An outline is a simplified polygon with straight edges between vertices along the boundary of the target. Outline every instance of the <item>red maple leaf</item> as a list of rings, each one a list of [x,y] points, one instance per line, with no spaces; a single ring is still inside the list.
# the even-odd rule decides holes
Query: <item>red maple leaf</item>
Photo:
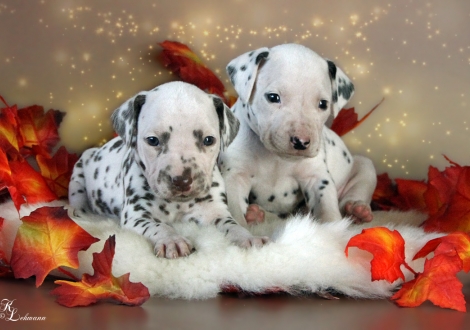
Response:
[[[427,182],[401,179],[396,179],[394,184],[387,174],[378,175],[378,183],[373,196],[373,205],[377,208],[384,210],[396,209],[404,211],[414,209],[428,214],[429,217],[423,225],[426,231],[452,232],[457,231],[470,232],[470,166],[461,166],[445,158],[451,163],[452,167],[447,167],[443,172],[431,166],[429,168]]]
[[[412,180],[396,179],[397,195],[391,198],[392,203],[399,209],[404,211],[413,210],[426,210],[426,205],[424,195],[428,188],[428,185],[423,181]]]
[[[51,150],[60,140],[58,132],[58,127],[62,119],[65,114],[57,110],[50,110],[45,113],[43,106],[34,105],[29,107],[18,110],[18,114],[19,132],[23,138],[24,144],[23,154],[27,155],[39,153],[46,156],[50,155]],[[34,153],[30,150],[35,146],[36,148]]]
[[[397,190],[394,184],[387,173],[382,173],[384,174],[377,175],[377,184],[374,192],[372,198],[372,204],[374,209],[387,210],[387,211],[393,208],[394,206],[390,199],[397,195]]]
[[[67,212],[63,207],[42,207],[32,212],[29,216],[23,217],[14,242],[11,259],[10,263],[16,278],[28,278],[34,275],[36,276],[36,287],[40,286],[48,274],[55,269],[64,266],[76,269],[78,266],[78,252],[87,249],[92,244],[100,240],[90,235],[68,217]]]
[[[358,120],[358,116],[354,108],[342,109],[334,119],[331,128],[334,132],[340,136],[342,136],[357,127],[368,118],[377,107],[382,103],[384,99],[382,99],[379,103],[372,108],[361,120]]]
[[[462,262],[455,250],[446,254],[439,254],[425,261],[423,273],[420,273],[415,279],[404,284],[400,290],[392,296],[392,300],[401,307],[415,307],[421,305],[424,301],[429,300],[436,305],[445,308],[451,308],[456,310],[466,312],[465,301],[462,291],[463,284],[457,279],[456,275],[462,268]]]
[[[462,270],[466,272],[470,271],[470,236],[464,233],[456,232],[431,240],[414,256],[414,260],[428,255],[433,252],[434,254],[433,258],[426,260],[423,273],[419,273],[415,279],[403,285],[402,288],[391,298],[399,305],[405,307],[414,307],[422,304],[425,300],[429,300],[436,305],[445,308],[451,308],[460,311],[466,311],[464,297],[461,291],[463,285],[455,275]]]
[[[428,187],[426,182],[413,180],[397,179],[393,182],[389,177],[387,173],[382,174],[377,176],[377,185],[373,195],[373,204],[377,209],[386,210],[396,209],[404,211],[411,210],[417,210],[426,211],[426,205],[424,195]]]
[[[430,241],[426,243],[424,247],[414,256],[413,260],[424,257],[428,255],[432,252],[436,254],[447,254],[448,250],[456,251],[463,263],[461,268],[466,272],[470,272],[470,235],[462,232],[454,232],[442,237],[437,238]]]
[[[105,243],[102,252],[93,254],[93,260],[92,264],[94,271],[94,275],[84,274],[80,282],[74,282],[59,280],[54,283],[61,285],[50,293],[56,296],[58,303],[67,307],[86,306],[90,305],[102,300],[109,300],[128,305],[142,305],[150,296],[148,289],[142,283],[133,283],[129,281],[129,273],[123,275],[117,278],[112,275],[112,263],[115,251],[115,237],[111,236]]]
[[[41,174],[45,179],[49,188],[53,191],[58,198],[68,197],[68,187],[73,170],[74,165],[78,159],[77,155],[68,153],[64,146],[61,146],[52,158],[48,158],[42,155],[38,155],[36,158]]]
[[[433,167],[429,167],[428,180],[428,188],[424,195],[429,217],[424,224],[425,230],[430,231],[452,232],[457,231],[470,232],[470,166],[461,166],[451,162],[454,166],[446,168],[442,173]]]
[[[165,41],[159,44],[163,49],[159,57],[163,64],[180,77],[184,81],[195,85],[206,92],[218,95],[225,100],[224,91],[225,93],[225,87],[218,77],[209,69],[205,66],[198,56],[187,46],[179,42]]]
[[[404,240],[398,231],[392,231],[384,227],[375,227],[373,228],[365,229],[359,234],[351,238],[348,243],[345,250],[346,256],[348,256],[348,249],[351,247],[357,247],[372,253],[373,257],[371,264],[371,273],[373,281],[380,280],[386,280],[391,283],[400,278],[405,281],[404,275],[400,268],[402,265],[415,273],[407,264],[405,260]]]

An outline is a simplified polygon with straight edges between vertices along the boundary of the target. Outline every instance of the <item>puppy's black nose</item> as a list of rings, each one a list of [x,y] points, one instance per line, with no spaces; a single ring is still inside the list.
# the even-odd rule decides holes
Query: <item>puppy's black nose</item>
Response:
[[[181,176],[176,176],[172,177],[172,184],[175,189],[179,191],[184,192],[190,190],[192,182],[193,182],[191,175],[191,171],[185,170]]]
[[[310,141],[310,139],[308,138],[300,138],[296,136],[290,138],[290,141],[293,146],[294,149],[299,150],[305,150],[309,147]]]

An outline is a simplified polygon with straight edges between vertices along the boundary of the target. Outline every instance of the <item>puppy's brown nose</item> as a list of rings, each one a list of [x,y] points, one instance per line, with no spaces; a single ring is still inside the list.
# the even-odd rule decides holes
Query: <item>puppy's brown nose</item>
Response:
[[[306,137],[300,137],[294,136],[290,138],[290,141],[294,149],[299,150],[305,150],[309,147],[310,141],[310,139]]]
[[[186,169],[182,172],[184,173],[180,176],[176,176],[172,177],[172,184],[175,190],[177,190],[183,192],[190,190],[192,182],[193,182],[190,169]]]
[[[172,183],[175,189],[182,192],[190,190],[192,182],[192,177],[176,176],[172,178]]]

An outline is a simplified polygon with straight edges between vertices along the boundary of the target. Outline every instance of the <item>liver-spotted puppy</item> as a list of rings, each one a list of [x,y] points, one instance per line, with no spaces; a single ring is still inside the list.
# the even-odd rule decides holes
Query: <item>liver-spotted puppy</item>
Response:
[[[170,223],[177,221],[191,221],[201,225],[214,225],[233,242],[243,247],[263,245],[268,239],[261,237],[254,237],[234,220],[228,210],[224,184],[216,163],[219,152],[230,144],[238,131],[239,123],[220,98],[206,93],[192,85],[180,82],[170,82],[152,90],[139,93],[127,101],[113,113],[112,119],[114,127],[119,136],[106,143],[103,147],[86,150],[75,166],[69,188],[69,198],[71,206],[84,212],[90,211],[98,214],[120,218],[121,227],[130,229],[142,235],[152,242],[157,256],[172,258],[189,255],[193,244],[174,230]]]
[[[345,215],[350,216],[357,222],[373,220],[369,204],[376,184],[376,173],[372,162],[364,157],[351,155],[341,138],[325,125],[330,116],[335,116],[353,95],[354,88],[349,78],[335,64],[303,46],[295,44],[285,44],[270,48],[262,48],[246,53],[231,61],[226,68],[239,98],[231,109],[240,121],[240,131],[230,147],[221,155],[220,164],[223,176],[226,182],[229,208],[235,219],[240,222],[261,221],[264,215],[263,209],[284,217],[301,209],[306,210],[322,221],[332,221],[340,219]]]

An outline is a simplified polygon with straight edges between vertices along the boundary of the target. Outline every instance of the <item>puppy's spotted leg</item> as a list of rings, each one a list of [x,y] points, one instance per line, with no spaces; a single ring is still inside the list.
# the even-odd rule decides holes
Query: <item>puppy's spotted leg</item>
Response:
[[[322,176],[321,173],[318,177],[312,178],[303,182],[301,180],[301,186],[309,212],[314,215],[315,218],[323,222],[331,222],[341,220],[342,216],[338,208],[338,200],[336,187],[328,174],[324,172]]]
[[[125,195],[123,208],[121,212],[121,226],[130,229],[147,238],[153,243],[155,253],[158,257],[173,258],[181,257],[189,255],[192,249],[191,243],[185,238],[177,233],[173,227],[161,220],[165,215],[161,213],[152,212],[152,206],[156,198],[135,162],[124,163],[123,169],[125,173],[124,178]]]
[[[247,222],[245,218],[247,210],[249,203],[249,193],[251,189],[251,184],[250,179],[246,176],[248,175],[226,172],[224,173],[225,185],[227,190],[228,207],[234,219],[241,225],[246,226]]]
[[[202,202],[198,202],[193,208],[192,212],[184,217],[182,221],[194,222],[199,225],[214,225],[220,232],[224,233],[231,242],[243,248],[256,247],[260,247],[269,242],[269,238],[264,236],[262,237],[255,237],[245,228],[240,225],[232,216],[228,210],[227,201],[227,197],[224,191],[224,182],[219,172],[215,170],[213,176],[213,187],[210,192],[206,197],[201,198]]]
[[[165,223],[153,215],[145,206],[133,205],[126,202],[121,214],[121,226],[132,230],[150,240],[154,246],[154,251],[157,257],[174,258],[181,257],[189,255],[192,249],[191,243],[185,238],[177,233],[173,227]],[[132,195],[136,198],[142,198],[142,196],[136,195]]]
[[[232,242],[241,247],[247,248],[252,247],[260,247],[269,242],[269,238],[265,236],[259,237],[253,236],[247,229],[243,227],[233,218],[230,212],[229,213],[227,196],[225,192],[225,184],[220,172],[218,170],[213,173],[213,182],[218,182],[218,188],[214,189],[211,191],[214,197],[214,209],[216,213],[215,220],[212,220],[218,230],[226,234],[227,238]],[[249,180],[245,180],[247,189],[246,196],[248,196],[242,200],[242,206],[246,211],[248,205]],[[220,189],[222,192],[216,193],[216,189]],[[248,216],[248,210],[247,210],[245,216]],[[242,220],[246,220],[244,216]]]
[[[376,172],[372,161],[368,158],[356,155],[354,156],[353,167],[348,181],[340,196],[339,207],[344,216],[350,216],[357,223],[373,221],[373,215],[370,207],[371,197],[375,189],[377,181]]]

